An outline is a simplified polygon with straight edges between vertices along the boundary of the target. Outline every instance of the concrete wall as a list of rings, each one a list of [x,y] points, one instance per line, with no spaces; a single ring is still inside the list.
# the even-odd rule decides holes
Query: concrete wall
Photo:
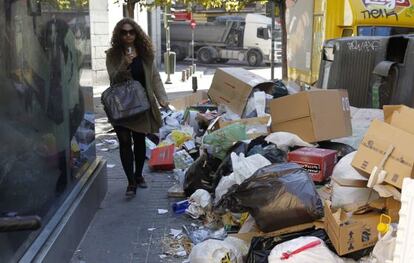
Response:
[[[123,18],[123,5],[121,0],[117,3],[113,0],[90,0],[91,37],[92,59],[92,80],[94,86],[101,85],[106,85],[109,83],[105,63],[105,52],[110,46],[110,39],[114,28],[117,22]],[[145,8],[141,9],[138,4],[135,9],[135,21],[142,27],[145,32],[151,36],[156,52],[156,63],[159,68],[161,64],[161,13],[160,8],[155,8],[149,11]]]
[[[150,23],[149,34],[151,36],[154,47],[156,51],[156,58],[155,58],[158,69],[161,65],[161,58],[162,54],[161,45],[161,25],[162,27],[161,23],[161,10],[158,6],[158,8],[154,8],[149,14],[149,19]]]
[[[109,81],[106,69],[105,60],[105,50],[109,49],[110,42],[109,29],[108,6],[108,0],[90,0],[90,11],[91,33],[92,64],[92,80],[94,86],[99,85],[106,85]]]

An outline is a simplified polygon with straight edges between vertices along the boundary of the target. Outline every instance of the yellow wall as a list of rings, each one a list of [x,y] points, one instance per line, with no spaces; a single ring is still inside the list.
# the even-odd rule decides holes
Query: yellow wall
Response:
[[[384,10],[384,6],[364,5],[363,0],[313,0],[314,4],[312,52],[311,70],[306,72],[295,68],[288,67],[289,79],[308,84],[314,84],[318,79],[321,57],[322,43],[326,40],[342,37],[343,28],[349,28],[353,29],[353,35],[356,35],[358,26],[385,26],[414,27],[414,0],[404,0],[411,6],[401,6],[397,5],[393,11],[388,10]]]

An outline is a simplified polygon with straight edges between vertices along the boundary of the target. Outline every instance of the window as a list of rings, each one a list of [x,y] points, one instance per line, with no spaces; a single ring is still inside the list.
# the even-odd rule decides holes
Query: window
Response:
[[[369,26],[365,26],[363,27],[359,27],[358,30],[358,35],[361,36],[388,36],[402,34],[414,34],[414,28],[394,27],[381,27]]]
[[[344,29],[342,33],[342,37],[348,37],[353,36],[353,30],[351,29],[345,28],[347,29]]]
[[[80,85],[81,70],[90,67],[89,1],[68,1],[69,6],[61,7],[58,1],[21,1],[5,0],[0,2],[0,87],[0,131],[2,143],[0,149],[0,217],[36,215],[42,217],[42,225],[45,226],[88,166],[95,158],[94,142],[95,138],[92,96],[89,89]],[[39,231],[0,233],[0,262],[17,262],[27,246],[35,239]]]
[[[263,39],[268,40],[269,38],[269,31],[267,27],[265,28],[258,28],[257,31],[257,37]]]

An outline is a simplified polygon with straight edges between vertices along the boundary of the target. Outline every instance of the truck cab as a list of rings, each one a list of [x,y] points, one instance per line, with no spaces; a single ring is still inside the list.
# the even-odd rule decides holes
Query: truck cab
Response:
[[[244,49],[248,50],[246,54],[247,61],[250,65],[254,65],[258,59],[263,61],[266,63],[270,63],[271,57],[271,18],[260,15],[254,14],[248,14],[246,17],[246,23],[244,33],[244,41],[243,43]],[[276,39],[275,54],[274,58],[276,63],[281,63],[281,44],[280,27],[277,25],[275,35],[276,33]]]

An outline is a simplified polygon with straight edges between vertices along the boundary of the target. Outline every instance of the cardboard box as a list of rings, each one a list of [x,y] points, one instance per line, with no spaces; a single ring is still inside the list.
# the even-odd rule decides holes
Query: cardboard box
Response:
[[[152,150],[151,155],[151,157],[148,164],[151,169],[154,170],[173,170],[174,168],[174,158],[175,146],[173,145],[167,145],[169,146],[158,147]]]
[[[364,175],[368,177],[374,167],[379,165],[384,157],[385,153],[392,144],[395,148],[386,162],[385,161],[384,170],[388,172],[384,181],[400,189],[402,188],[402,182],[405,177],[413,177],[414,157],[413,151],[414,147],[414,135],[385,123],[378,120],[374,120],[364,137],[352,162],[353,167],[366,173]]]
[[[325,213],[325,229],[335,249],[340,256],[364,249],[375,245],[378,239],[377,226],[379,222],[381,213],[373,212],[360,215],[354,215],[350,218],[347,218],[347,214],[340,210],[335,212],[331,210],[329,201],[326,201],[324,209]]]
[[[401,202],[396,200],[392,197],[388,197],[390,198],[386,198],[385,203],[385,210],[386,208],[385,214],[389,215],[391,218],[393,223],[398,223],[399,221],[399,212],[401,208]]]
[[[317,148],[304,147],[288,153],[288,162],[294,162],[302,166],[310,175],[313,181],[318,182],[322,182],[332,175],[334,167],[337,162],[337,151]]]
[[[289,132],[296,134],[304,140],[308,142],[315,142],[337,138],[346,137],[352,135],[352,130],[350,110],[348,95],[347,90],[311,90],[313,91],[302,92],[273,100],[270,103],[270,107],[272,120],[272,124],[271,128],[272,132],[282,131]]]
[[[414,134],[414,122],[413,124],[414,116],[414,109],[408,107],[403,105],[399,105],[401,106],[384,106],[384,118],[385,122],[393,126],[409,133]]]
[[[264,116],[262,117],[250,118],[237,120],[233,121],[224,121],[224,120],[220,118],[218,122],[218,126],[220,129],[232,124],[237,123],[241,123],[246,125],[246,128],[247,134],[250,139],[254,139],[260,136],[267,135],[269,134],[271,120],[271,116]]]
[[[198,91],[195,93],[190,94],[190,95],[175,99],[171,101],[170,100],[170,105],[175,106],[173,107],[177,110],[184,110],[189,107],[200,104],[202,102],[208,100],[208,98],[207,91]]]
[[[230,110],[239,115],[242,116],[248,100],[254,88],[260,84],[269,83],[274,84],[262,77],[243,68],[218,68],[215,73],[211,86],[208,92],[208,95],[214,104],[227,106]]]
[[[254,236],[255,237],[276,237],[287,234],[299,232],[303,231],[307,229],[314,228],[318,229],[323,228],[323,226],[322,222],[316,221],[315,221],[311,223],[307,223],[294,226],[285,228],[271,232],[267,233],[256,231],[246,233],[230,234],[229,236],[235,237],[240,239],[250,244]]]

